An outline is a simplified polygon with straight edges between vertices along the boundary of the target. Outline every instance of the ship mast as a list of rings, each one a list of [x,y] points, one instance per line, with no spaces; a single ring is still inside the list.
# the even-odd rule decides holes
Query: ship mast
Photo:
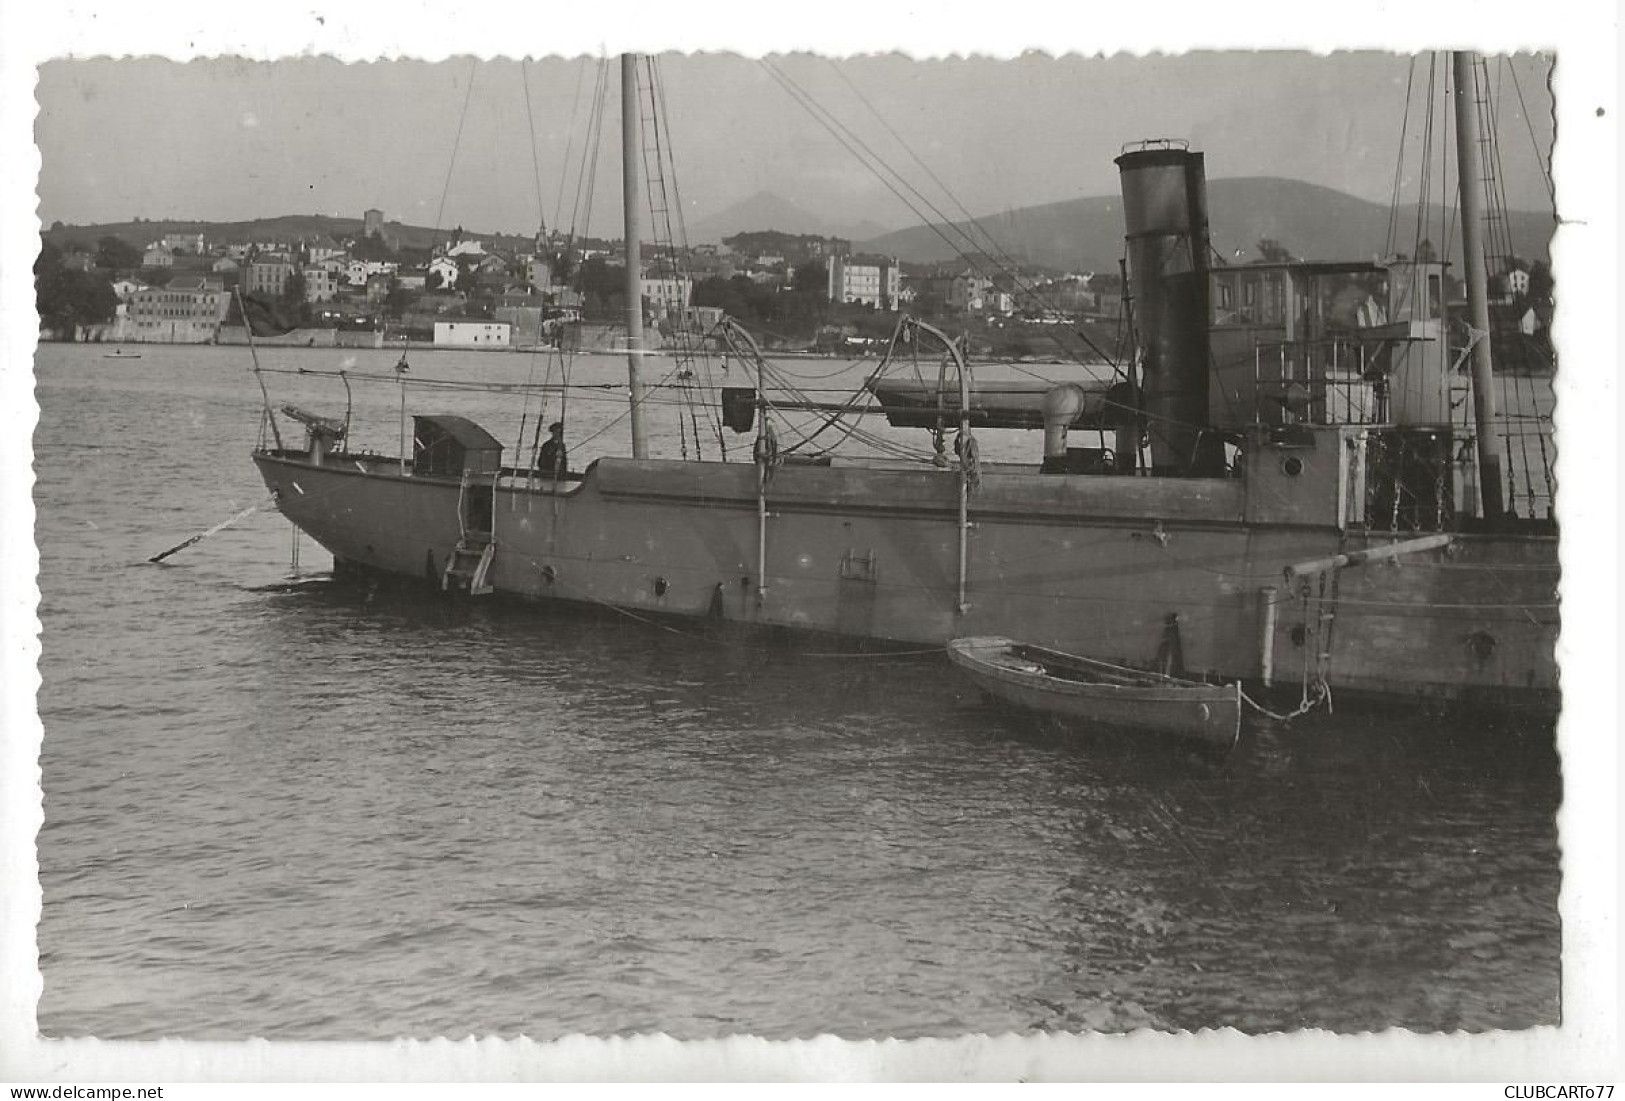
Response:
[[[641,165],[640,120],[635,54],[621,54],[623,201],[628,372],[632,455],[635,460],[648,458],[644,416],[644,394],[640,361],[643,345],[641,294],[640,169]]]
[[[1492,523],[1499,521],[1503,512],[1501,489],[1501,466],[1493,435],[1495,416],[1486,266],[1481,234],[1482,216],[1480,187],[1484,179],[1479,150],[1480,133],[1473,53],[1459,50],[1452,55],[1454,77],[1458,181],[1461,209],[1464,261],[1470,314],[1472,362],[1472,391],[1476,436],[1476,445],[1483,518]]]

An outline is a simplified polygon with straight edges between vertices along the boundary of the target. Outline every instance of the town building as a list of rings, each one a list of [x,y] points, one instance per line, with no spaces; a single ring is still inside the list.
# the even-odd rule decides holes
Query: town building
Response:
[[[173,233],[164,235],[156,246],[172,254],[178,251],[184,254],[202,256],[206,251],[205,237],[202,232],[196,233]]]
[[[555,286],[550,288],[544,297],[548,304],[556,309],[550,312],[567,311],[578,311],[584,307],[584,296],[578,289],[566,286]]]
[[[441,288],[450,289],[457,287],[459,275],[459,269],[457,263],[444,255],[433,260],[428,266],[429,282]],[[434,279],[438,275],[438,284]]]
[[[487,348],[507,348],[511,346],[512,325],[505,322],[492,322],[466,319],[454,321],[435,320],[433,342],[438,347]]]
[[[149,268],[167,268],[173,266],[174,258],[170,250],[164,248],[158,244],[148,246],[143,255],[142,266]]]
[[[724,319],[725,313],[723,307],[713,306],[690,306],[685,313],[685,320],[690,331],[700,334],[710,333]]]
[[[993,282],[985,277],[967,271],[954,276],[948,284],[947,303],[950,309],[962,311],[979,312],[987,308],[987,296],[993,289]]]
[[[1054,311],[1066,316],[1075,316],[1092,309],[1095,304],[1095,293],[1089,288],[1090,276],[1067,276],[1062,278],[1047,280],[1038,284],[1034,288],[1036,298],[1045,311]]]
[[[832,255],[826,259],[828,297],[830,301],[865,305],[884,310],[896,310],[901,287],[901,272],[896,259],[881,257],[851,257]]]
[[[392,273],[398,266],[392,262],[351,259],[345,266],[345,280],[353,287],[365,286],[372,275]]]
[[[505,304],[497,306],[494,311],[494,320],[511,326],[510,341],[512,346],[522,348],[536,347],[543,343],[544,308],[540,304],[522,305]]]
[[[552,283],[552,266],[546,258],[538,256],[531,258],[524,263],[524,279],[533,287],[540,291],[545,291]]]
[[[332,268],[318,264],[305,265],[301,273],[304,280],[304,300],[310,303],[326,302],[333,299],[337,292],[337,278]]]
[[[693,286],[692,280],[687,277],[669,277],[665,278],[645,278],[641,280],[641,293],[651,314],[657,318],[681,312],[690,304]]]
[[[228,301],[222,283],[201,277],[174,278],[166,287],[144,287],[131,294],[127,311],[128,339],[138,342],[204,343],[214,340],[227,310]]]
[[[289,260],[279,254],[267,253],[256,258],[248,265],[247,289],[249,293],[262,296],[279,297],[285,292],[287,283],[294,273],[294,268]]]
[[[381,236],[383,232],[384,220],[384,215],[382,211],[377,209],[369,209],[364,212],[363,221],[363,237],[376,236]]]
[[[388,273],[380,272],[367,277],[365,285],[365,296],[368,303],[375,305],[384,302],[388,295],[395,277]],[[403,278],[402,285],[406,283]],[[420,285],[417,289],[422,289]]]
[[[472,258],[485,256],[487,253],[482,242],[478,239],[466,238],[457,241],[437,251],[440,255],[448,257],[467,256]]]

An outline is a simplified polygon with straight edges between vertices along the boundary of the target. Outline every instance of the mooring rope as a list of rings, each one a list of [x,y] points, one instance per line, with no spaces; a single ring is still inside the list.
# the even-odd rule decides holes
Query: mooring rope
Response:
[[[1281,722],[1289,722],[1296,718],[1308,713],[1324,703],[1329,714],[1332,710],[1331,690],[1328,684],[1323,680],[1317,684],[1315,693],[1311,695],[1306,689],[1298,707],[1291,712],[1279,713],[1268,709],[1248,695],[1244,690],[1240,690],[1241,699],[1257,712],[1271,719]]]

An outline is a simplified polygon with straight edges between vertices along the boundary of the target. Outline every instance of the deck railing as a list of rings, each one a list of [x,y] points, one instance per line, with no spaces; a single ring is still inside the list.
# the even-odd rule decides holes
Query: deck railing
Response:
[[[1399,337],[1339,337],[1313,341],[1261,342],[1255,346],[1254,384],[1256,396],[1254,415],[1255,423],[1315,424],[1383,424],[1390,418],[1388,375],[1409,346],[1427,343],[1425,338]]]

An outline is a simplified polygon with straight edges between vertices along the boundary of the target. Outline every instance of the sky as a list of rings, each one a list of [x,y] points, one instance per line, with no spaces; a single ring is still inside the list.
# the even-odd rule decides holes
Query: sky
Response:
[[[1413,197],[1423,156],[1428,82],[1440,81],[1433,102],[1443,118],[1443,55],[1227,51],[1150,57],[1027,54],[1013,59],[913,60],[893,52],[838,60],[805,52],[755,60],[729,53],[660,54],[656,62],[680,204],[692,222],[765,190],[834,221],[903,229],[922,220],[844,145],[869,148],[943,212],[985,214],[1117,190],[1113,159],[1126,141],[1177,136],[1206,151],[1210,177],[1270,175],[1300,179],[1387,203],[1404,149],[1401,189]],[[619,64],[590,56],[517,60],[463,57],[436,62],[393,60],[344,64],[323,56],[276,60],[57,59],[40,65],[35,132],[40,153],[39,216],[45,224],[157,219],[238,220],[292,213],[355,216],[372,206],[407,224],[525,233],[547,226],[619,235]],[[1550,209],[1542,169],[1552,143],[1551,57],[1526,53],[1489,60],[1503,138],[1503,185],[1513,208]],[[582,185],[595,85],[604,78],[605,120],[591,189]],[[1439,122],[1431,139],[1436,152],[1446,141]]]

